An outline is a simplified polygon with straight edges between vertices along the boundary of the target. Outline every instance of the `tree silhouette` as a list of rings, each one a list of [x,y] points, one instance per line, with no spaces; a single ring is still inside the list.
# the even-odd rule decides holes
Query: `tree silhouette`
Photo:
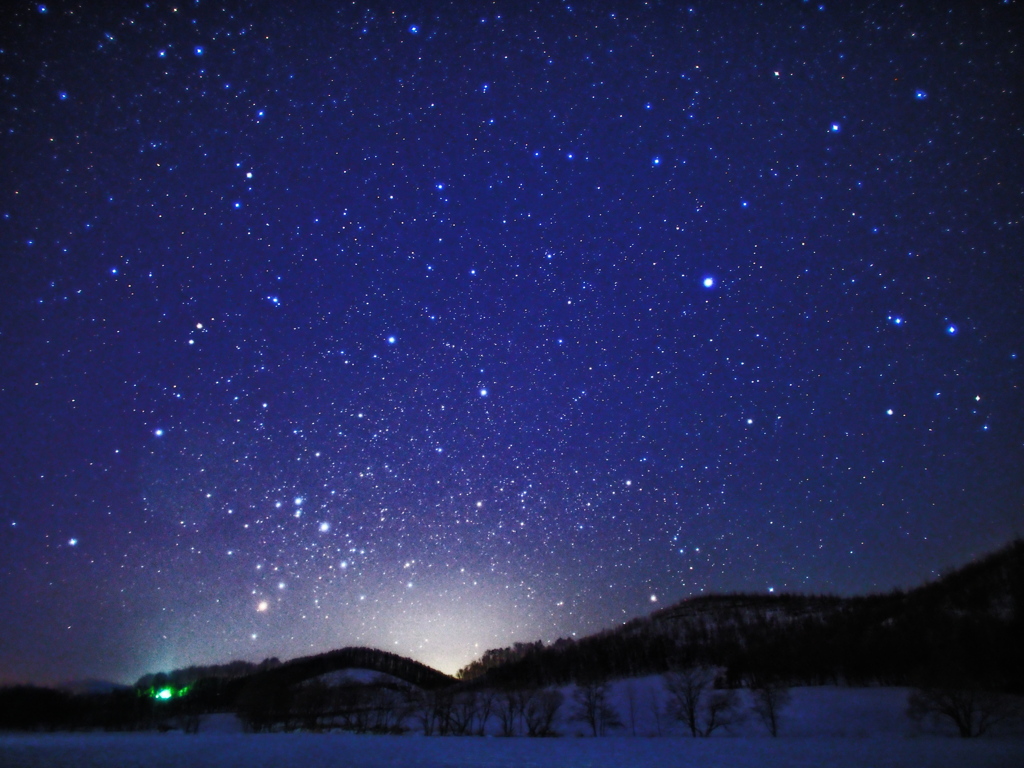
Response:
[[[750,685],[753,698],[753,710],[773,738],[778,736],[780,711],[789,703],[791,696],[789,688],[782,683],[777,681],[763,680]]]
[[[579,684],[573,694],[575,704],[574,719],[584,723],[589,727],[594,737],[606,735],[609,730],[622,726],[619,716],[608,700],[609,687],[606,682],[588,681]]]
[[[978,737],[987,733],[996,725],[1007,720],[1021,717],[1024,713],[1020,698],[1000,692],[966,687],[931,687],[915,689],[908,697],[908,715],[914,720],[950,721],[955,727],[962,738]]]

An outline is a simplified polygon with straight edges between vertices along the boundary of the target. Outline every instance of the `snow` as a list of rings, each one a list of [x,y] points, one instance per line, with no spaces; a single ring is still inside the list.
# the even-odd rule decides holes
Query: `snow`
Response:
[[[914,736],[921,730],[905,716],[909,689],[893,687],[850,688],[829,686],[792,688],[792,700],[780,711],[779,736],[821,737]],[[616,681],[611,685],[610,699],[623,722],[626,730],[631,732],[629,720],[628,687],[632,686],[637,714],[637,736],[655,735],[654,720],[650,713],[651,695],[665,699],[659,675],[637,679]],[[751,700],[749,691],[740,691],[741,709],[745,711],[745,717],[725,733],[716,733],[712,737],[731,736],[756,737],[768,736],[766,729],[750,710]],[[666,723],[666,733],[676,735],[688,735],[679,724]],[[571,689],[566,689],[566,701],[562,715],[571,710]],[[560,733],[570,732],[579,726],[563,721]]]
[[[681,737],[649,738],[616,737],[555,739],[392,736],[294,733],[286,734],[119,734],[0,735],[0,766],[7,768],[37,768],[72,765],[78,768],[214,768],[328,768],[332,766],[357,766],[361,768],[389,768],[408,765],[420,768],[621,768],[669,765],[684,768],[728,765],[737,768],[773,766],[849,768],[901,768],[909,766],[995,768],[1024,765],[1024,741],[1005,739],[961,739],[942,737],[901,738],[893,737],[727,738],[696,739]]]
[[[355,684],[390,683],[404,685],[403,681],[391,675],[373,670],[358,668],[346,668],[346,669],[325,673],[312,679],[322,682],[327,685],[332,686]]]
[[[909,689],[893,687],[852,688],[828,686],[791,688],[791,701],[782,709],[779,721],[780,737],[912,737],[922,735],[921,727],[907,719],[906,712]],[[613,681],[608,697],[624,724],[618,733],[632,734],[629,712],[629,687],[633,690],[637,736],[658,736],[655,720],[651,713],[652,699],[663,706],[666,699],[660,676]],[[717,731],[711,738],[734,737],[767,738],[766,728],[751,710],[752,701],[748,690],[739,691],[743,716],[740,721],[723,731]],[[561,734],[588,736],[584,727],[569,717],[573,708],[572,687],[563,688],[565,700],[555,728]],[[662,724],[662,735],[689,736],[682,724],[666,720]],[[951,728],[941,735],[956,734]]]
[[[563,738],[426,737],[412,733],[402,736],[297,733],[245,734],[232,714],[205,717],[200,735],[144,733],[0,734],[0,768],[71,766],[86,768],[214,768],[329,768],[336,765],[357,768],[388,768],[407,765],[422,768],[625,768],[632,766],[708,767],[712,766],[751,767],[907,768],[921,766],[937,768],[1005,768],[1024,765],[1024,740],[1020,733],[967,740],[919,730],[906,716],[906,688],[797,688],[782,715],[779,738],[770,738],[758,720],[749,716],[730,730],[702,740],[689,737],[676,724],[662,737],[649,737],[657,728],[648,702],[660,692],[660,680],[654,677],[613,682],[609,696],[625,725],[605,738],[576,737],[584,728],[569,718],[574,703],[569,688],[556,728]],[[629,712],[630,688],[633,692],[637,736],[633,738]]]

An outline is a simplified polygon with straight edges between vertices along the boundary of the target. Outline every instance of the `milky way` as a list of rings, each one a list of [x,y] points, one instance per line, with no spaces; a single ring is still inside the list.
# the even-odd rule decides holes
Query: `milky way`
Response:
[[[590,633],[691,595],[725,590],[856,593],[915,585],[1007,542],[1024,528],[1022,167],[1021,18],[1019,2],[849,9],[813,3],[573,4],[392,5],[152,3],[16,5],[0,29],[0,468],[1,680],[132,679],[148,671],[241,658],[290,657],[354,644],[382,647],[452,672],[493,646]]]

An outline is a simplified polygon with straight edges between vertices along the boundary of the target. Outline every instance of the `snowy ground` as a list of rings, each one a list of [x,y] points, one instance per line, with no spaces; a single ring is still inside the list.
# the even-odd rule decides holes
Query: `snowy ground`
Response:
[[[792,701],[781,710],[779,730],[780,736],[813,737],[916,736],[922,733],[906,716],[908,688],[844,688],[823,686],[791,689]],[[629,716],[631,689],[637,736],[654,736],[658,730],[651,710],[655,702],[664,707],[665,699],[660,677],[619,680],[613,683],[609,698],[624,725],[620,731],[632,736],[633,727]],[[711,738],[734,737],[767,737],[767,730],[750,710],[750,697],[746,691],[740,691],[741,709],[746,715],[726,732],[716,732]],[[572,708],[572,688],[565,688],[566,700],[559,719],[558,732],[586,734],[581,724],[566,719]],[[669,735],[689,736],[680,723],[662,722],[663,732]]]
[[[658,690],[657,679],[619,681],[613,686],[612,700],[626,726],[605,738],[577,738],[578,723],[560,717],[557,730],[565,736],[551,739],[398,736],[390,737],[333,733],[243,734],[232,716],[208,718],[200,735],[166,734],[0,734],[0,768],[49,768],[53,766],[167,768],[197,767],[260,768],[396,767],[439,768],[625,768],[632,766],[673,766],[679,768],[744,767],[917,768],[1017,768],[1024,765],[1024,737],[1018,734],[967,740],[922,731],[905,717],[906,689],[803,688],[793,690],[793,699],[784,712],[779,738],[770,738],[754,717],[706,740],[677,735],[650,738],[655,728],[647,703]],[[634,739],[628,714],[631,686],[637,735]],[[571,696],[567,696],[564,713],[571,712]]]
[[[729,738],[694,739],[675,737],[634,739],[629,737],[538,739],[388,737],[301,733],[254,735],[213,733],[196,736],[173,734],[66,734],[0,737],[0,766],[7,768],[50,768],[55,765],[82,768],[136,767],[141,768],[263,768],[326,768],[330,766],[448,768],[618,768],[648,766],[764,768],[786,767],[875,768],[1009,768],[1024,765],[1024,741],[997,738],[968,740],[942,737],[900,738],[887,737]]]

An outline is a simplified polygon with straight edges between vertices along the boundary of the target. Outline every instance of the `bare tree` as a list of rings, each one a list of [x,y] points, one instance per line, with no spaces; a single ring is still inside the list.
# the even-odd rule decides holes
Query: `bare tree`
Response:
[[[369,727],[370,710],[365,704],[366,693],[365,686],[358,686],[350,684],[345,684],[332,688],[331,705],[334,715],[331,722],[335,722],[335,717],[340,716],[342,728],[360,733],[365,733]]]
[[[782,709],[789,703],[791,696],[789,688],[779,681],[761,681],[751,685],[751,692],[754,700],[752,709],[768,730],[772,737],[778,737],[779,721],[779,716]]]
[[[476,734],[479,736],[485,736],[487,723],[494,708],[496,698],[496,694],[493,690],[485,689],[479,692],[478,699],[477,723]]]
[[[1020,698],[995,691],[950,687],[928,687],[912,691],[908,699],[908,716],[917,721],[928,719],[934,721],[949,720],[955,725],[961,738],[969,738],[983,735],[1000,722],[1021,716],[1024,711]]]
[[[526,711],[537,694],[537,690],[532,688],[519,688],[514,691],[516,701],[515,708],[517,713],[518,723],[517,732],[521,734],[527,732]]]
[[[496,697],[495,706],[495,713],[499,722],[501,736],[510,737],[516,735],[516,724],[519,718],[519,698],[515,690],[504,690]]]
[[[401,732],[403,720],[407,717],[411,707],[411,689],[395,689],[389,686],[379,685],[371,689],[368,696],[363,697],[367,700],[366,708],[368,715],[366,725],[370,730],[379,733],[394,733]]]
[[[450,715],[450,724],[451,732],[456,735],[464,735],[470,732],[477,716],[478,706],[477,702],[478,698],[476,691],[463,691],[454,697]]]
[[[629,724],[631,735],[635,737],[637,733],[636,729],[638,709],[638,696],[634,679],[629,679],[626,683],[625,688],[627,703],[627,709]]]
[[[738,698],[735,690],[731,689],[717,690],[710,693],[704,706],[703,721],[699,734],[703,737],[707,737],[720,727],[728,728],[739,719]]]
[[[281,681],[256,678],[249,683],[242,690],[236,703],[238,715],[247,731],[255,732],[272,731],[277,724],[284,723],[287,730],[292,691]]]
[[[698,736],[701,730],[699,721],[701,701],[705,692],[712,686],[713,677],[709,670],[697,667],[666,673],[663,677],[664,685],[669,697],[668,711],[671,716],[685,724],[693,737]]]
[[[706,737],[719,728],[731,726],[738,718],[738,697],[734,690],[713,690],[714,674],[709,668],[690,668],[669,673],[664,676],[664,684],[669,696],[668,709],[670,715],[684,723],[693,737],[701,736]]]
[[[175,721],[178,728],[185,734],[195,734],[199,733],[202,721],[202,717],[201,712],[186,710],[176,716]]]
[[[425,691],[421,691],[415,696],[412,708],[413,716],[419,723],[424,736],[432,736],[435,732],[438,726],[437,719],[438,714],[433,695]]]
[[[298,688],[293,701],[293,708],[304,730],[315,731],[320,730],[322,719],[329,709],[330,691],[328,687],[322,680],[314,678],[308,681]]]
[[[527,701],[524,709],[524,713],[528,735],[532,737],[554,736],[553,722],[564,700],[564,695],[558,689],[545,689],[538,692]]]
[[[448,735],[451,728],[451,718],[454,701],[454,695],[450,690],[444,689],[433,691],[432,698],[434,709],[436,726],[440,736]]]
[[[662,707],[661,697],[657,688],[652,687],[649,691],[648,705],[655,728],[655,734],[660,737],[664,734]]]
[[[623,726],[618,715],[607,699],[609,687],[607,683],[592,682],[580,683],[573,695],[576,704],[576,708],[573,714],[573,719],[583,722],[590,727],[593,736],[605,736],[610,729]]]

